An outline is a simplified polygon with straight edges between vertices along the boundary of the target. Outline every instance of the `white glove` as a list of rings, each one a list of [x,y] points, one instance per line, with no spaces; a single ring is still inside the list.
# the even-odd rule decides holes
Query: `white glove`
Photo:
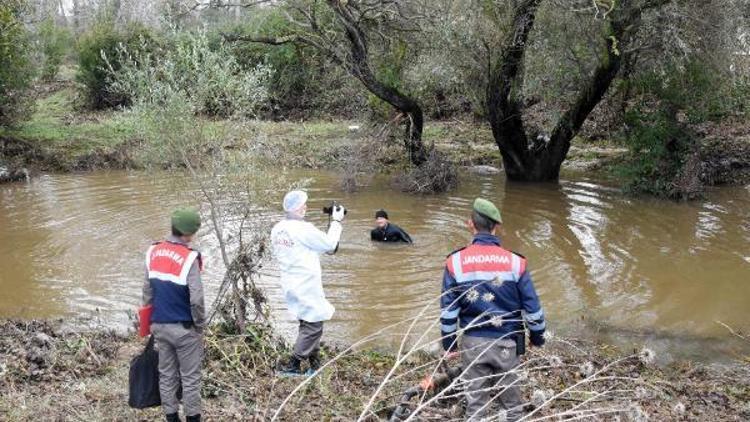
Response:
[[[333,208],[331,216],[333,221],[342,222],[345,216],[345,208],[341,205],[337,205]]]

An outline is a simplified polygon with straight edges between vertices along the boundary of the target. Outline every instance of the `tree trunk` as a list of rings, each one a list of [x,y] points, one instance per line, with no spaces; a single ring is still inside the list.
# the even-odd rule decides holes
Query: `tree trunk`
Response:
[[[74,31],[76,34],[80,33],[80,13],[81,13],[79,5],[79,0],[72,0],[72,13],[71,11],[72,16]]]
[[[520,91],[519,76],[522,72],[522,65],[528,38],[534,24],[536,11],[542,0],[526,0],[516,6],[516,12],[513,20],[512,29],[505,41],[502,52],[499,58],[490,68],[489,83],[487,89],[487,114],[492,130],[493,136],[503,158],[504,166],[507,177],[512,180],[530,180],[531,172],[529,166],[534,160],[530,160],[527,136],[525,132],[522,116],[522,104],[516,91]]]
[[[422,137],[424,121],[423,111],[416,101],[393,88],[384,84],[377,80],[369,67],[369,63],[357,60],[351,69],[352,74],[363,83],[368,90],[382,100],[393,106],[398,111],[407,117],[405,136],[406,147],[409,154],[410,161],[414,164],[418,166],[422,164],[426,161],[427,151],[422,141]]]
[[[620,70],[623,60],[623,49],[641,17],[642,9],[636,6],[625,10],[621,8],[611,14],[605,35],[606,50],[592,77],[557,123],[549,138],[529,139],[524,128],[522,116],[522,102],[515,94],[523,90],[522,64],[529,33],[533,27],[536,10],[542,0],[526,0],[517,7],[513,25],[513,31],[505,41],[503,53],[490,70],[490,83],[487,94],[488,116],[496,143],[502,155],[506,175],[509,180],[524,181],[558,181],[561,166],[567,155],[572,140],[596,105],[600,102]]]
[[[334,11],[345,29],[350,45],[351,60],[346,64],[349,72],[354,76],[372,93],[392,106],[398,111],[408,117],[406,142],[411,162],[418,166],[426,161],[427,152],[422,140],[422,135],[424,118],[422,109],[415,100],[392,87],[383,83],[376,78],[369,65],[367,43],[366,36],[355,19],[347,9],[345,4],[337,0],[328,0],[328,4]]]

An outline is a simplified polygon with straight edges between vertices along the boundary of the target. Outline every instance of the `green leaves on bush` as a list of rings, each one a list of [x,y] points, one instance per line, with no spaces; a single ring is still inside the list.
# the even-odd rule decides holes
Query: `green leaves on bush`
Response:
[[[48,81],[54,80],[58,72],[63,60],[68,52],[68,48],[72,41],[72,35],[69,30],[63,27],[57,26],[52,18],[47,18],[38,26],[37,41],[42,58],[41,69],[41,80]]]
[[[732,88],[705,64],[693,60],[682,67],[672,67],[668,73],[654,72],[641,74],[627,82],[635,100],[625,115],[625,122],[627,126],[626,141],[631,152],[630,159],[618,169],[629,191],[636,193],[643,193],[674,198],[691,197],[695,195],[696,187],[685,183],[686,173],[694,170],[687,168],[689,156],[695,152],[696,140],[690,129],[690,124],[710,120],[719,120],[734,113],[728,100]]]
[[[338,117],[359,114],[364,104],[364,96],[358,81],[352,79],[341,67],[330,62],[330,58],[315,49],[302,45],[291,43],[280,45],[270,45],[248,42],[236,42],[230,44],[231,51],[242,68],[252,69],[259,65],[270,66],[273,70],[268,86],[271,117],[287,117],[325,115],[334,115]],[[279,8],[262,8],[240,26],[230,28],[227,32],[239,35],[286,35],[296,31],[296,27]],[[327,8],[323,6],[320,12],[326,12]],[[319,19],[327,19],[319,15]]]
[[[107,81],[110,93],[117,96],[131,98],[137,107],[159,108],[168,104],[177,96],[196,114],[226,118],[236,116],[245,117],[255,115],[258,109],[266,103],[268,96],[267,84],[272,70],[267,66],[259,65],[250,69],[242,69],[223,42],[212,48],[206,33],[202,32],[172,32],[165,41],[165,47],[151,49],[145,39],[133,47],[122,45],[118,47],[114,55],[103,54],[107,70]]]
[[[133,24],[124,30],[117,30],[112,22],[105,21],[98,24],[80,38],[78,45],[78,72],[76,78],[82,90],[82,96],[89,107],[99,109],[130,105],[132,99],[129,93],[111,89],[109,77],[110,69],[116,71],[121,68],[120,57],[118,53],[118,48],[123,47],[129,51],[134,52],[140,50],[150,51],[158,42],[153,33],[145,26]],[[110,63],[105,63],[105,56]]]
[[[25,2],[18,0],[5,0],[0,5],[0,127],[12,125],[22,119],[29,109],[29,105],[25,97],[26,92],[30,85],[33,75],[33,70],[29,55],[29,36],[20,17]]]

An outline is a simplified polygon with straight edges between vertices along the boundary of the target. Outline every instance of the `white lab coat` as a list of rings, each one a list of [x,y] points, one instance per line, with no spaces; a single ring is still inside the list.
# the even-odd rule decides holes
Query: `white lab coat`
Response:
[[[271,240],[274,254],[279,265],[281,286],[290,312],[296,319],[311,322],[316,322],[330,320],[335,310],[333,306],[327,301],[323,290],[319,255],[326,252],[331,252],[336,249],[342,232],[342,225],[338,222],[332,222],[327,234],[318,229],[311,223],[295,219],[285,219],[275,225],[271,233]]]

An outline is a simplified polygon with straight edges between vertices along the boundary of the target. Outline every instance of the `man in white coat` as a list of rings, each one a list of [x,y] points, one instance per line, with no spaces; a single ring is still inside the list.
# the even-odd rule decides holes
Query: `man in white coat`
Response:
[[[334,205],[331,214],[331,223],[327,233],[318,229],[312,224],[304,220],[307,209],[307,193],[297,190],[286,194],[283,201],[285,218],[274,226],[271,233],[271,239],[274,253],[279,265],[281,286],[290,312],[299,322],[299,330],[292,354],[286,362],[280,362],[276,370],[281,374],[288,376],[305,375],[301,370],[301,362],[309,359],[310,368],[307,372],[308,376],[320,367],[319,348],[324,322],[331,319],[335,309],[327,300],[323,290],[319,255],[323,253],[333,253],[337,248],[343,228],[342,223],[346,211],[342,205]]]

